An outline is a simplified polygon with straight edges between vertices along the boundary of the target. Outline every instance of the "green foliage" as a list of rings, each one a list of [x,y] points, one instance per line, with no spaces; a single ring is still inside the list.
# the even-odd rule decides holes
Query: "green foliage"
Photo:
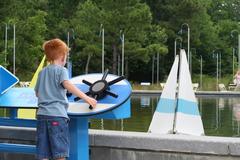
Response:
[[[232,55],[233,47],[236,49],[238,45],[237,36],[240,32],[240,27],[239,23],[240,19],[240,4],[239,0],[145,0],[73,0],[69,1],[63,0],[33,0],[29,1],[13,0],[2,0],[0,3],[0,28],[1,30],[0,35],[1,39],[0,44],[0,64],[5,65],[12,71],[13,41],[13,25],[16,24],[16,67],[17,75],[21,78],[26,74],[32,74],[35,70],[43,55],[41,49],[42,43],[46,40],[58,37],[65,41],[69,40],[69,45],[71,49],[71,59],[73,62],[73,70],[75,74],[80,74],[84,71],[95,72],[101,72],[102,39],[101,31],[104,27],[105,45],[104,44],[105,57],[105,68],[109,68],[112,73],[117,74],[117,70],[122,67],[117,64],[122,53],[122,39],[124,33],[125,73],[129,78],[138,81],[151,81],[152,64],[154,55],[160,52],[160,79],[163,80],[168,74],[173,61],[174,45],[175,38],[180,36],[182,39],[182,48],[187,49],[187,23],[190,29],[190,43],[192,55],[192,68],[193,76],[199,74],[199,61],[200,55],[203,59],[203,71],[206,76],[214,77],[216,73],[216,60],[213,56],[213,52],[221,54],[221,67],[223,76],[232,74]],[[5,53],[5,25],[8,24],[8,40],[7,50]],[[237,52],[234,52],[234,58],[237,59]],[[7,62],[5,63],[5,55],[7,55]]]
[[[167,49],[163,42],[166,38],[166,34],[165,34],[163,29],[156,25],[152,26],[152,18],[151,13],[149,8],[145,3],[141,3],[137,0],[123,1],[111,1],[107,0],[99,1],[94,1],[88,0],[79,5],[75,14],[71,21],[74,31],[79,35],[75,40],[79,42],[76,44],[78,49],[82,50],[81,55],[82,56],[90,54],[95,57],[101,55],[101,34],[99,37],[99,31],[100,33],[104,27],[105,33],[105,53],[106,59],[107,59],[114,64],[108,63],[107,64],[108,67],[112,66],[113,73],[116,73],[117,66],[115,65],[117,55],[121,54],[122,47],[121,38],[123,33],[125,37],[125,49],[125,55],[128,61],[131,61],[135,59],[139,59],[143,62],[148,62],[150,59],[148,55],[158,52],[162,54],[166,54]],[[157,47],[153,50],[147,49],[152,43],[150,42],[154,42]],[[154,31],[151,34],[150,31]],[[90,49],[91,47],[94,51]]]
[[[41,46],[44,40],[47,27],[45,23],[45,18],[47,15],[45,11],[39,10],[39,6],[37,1],[7,1],[3,2],[2,1],[4,9],[0,7],[0,11],[5,10],[4,15],[1,20],[8,25],[8,35],[7,40],[8,44],[7,49],[7,59],[8,69],[12,70],[12,66],[13,62],[12,63],[13,49],[13,25],[17,26],[16,27],[16,66],[17,76],[22,74],[17,74],[20,72],[34,72],[38,65],[37,63],[42,55]],[[5,41],[1,41],[2,45],[0,46],[5,46]],[[3,35],[5,40],[5,31]],[[5,48],[1,48],[2,51]],[[1,52],[1,58],[3,52]],[[2,59],[1,62],[2,64]]]

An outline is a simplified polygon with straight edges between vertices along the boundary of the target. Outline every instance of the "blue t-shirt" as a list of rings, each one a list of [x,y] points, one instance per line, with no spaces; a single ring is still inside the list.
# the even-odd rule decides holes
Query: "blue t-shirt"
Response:
[[[66,95],[66,90],[61,83],[65,80],[69,80],[68,73],[67,69],[66,68],[59,65],[57,65],[51,64],[46,67],[39,73],[37,82],[35,88],[35,90],[38,94],[38,110],[37,115],[43,115],[52,116],[63,117],[68,118],[67,112],[68,106],[68,101]]]

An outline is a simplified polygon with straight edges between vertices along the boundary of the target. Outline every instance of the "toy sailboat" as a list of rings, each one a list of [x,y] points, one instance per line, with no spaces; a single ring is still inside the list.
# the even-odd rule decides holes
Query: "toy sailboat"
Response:
[[[177,55],[174,62],[164,88],[163,90],[159,101],[151,123],[149,128],[149,132],[156,133],[161,133],[165,134],[169,133],[173,133],[174,118],[175,114],[176,98],[177,78],[178,69],[179,59],[178,55]]]
[[[204,135],[204,130],[202,121],[199,113],[198,106],[194,92],[192,87],[192,83],[190,74],[187,60],[185,50],[181,49],[180,52],[180,56],[176,56],[165,86],[162,93],[151,123],[149,128],[149,132],[154,133],[167,134],[171,133],[180,134],[196,135],[201,136],[199,135]],[[180,57],[180,63],[179,62]]]

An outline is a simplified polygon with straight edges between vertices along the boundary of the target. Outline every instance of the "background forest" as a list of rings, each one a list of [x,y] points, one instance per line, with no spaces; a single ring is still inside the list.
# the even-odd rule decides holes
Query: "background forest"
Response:
[[[85,73],[98,72],[102,72],[101,64],[102,48],[102,32],[104,28],[104,34],[105,68],[109,68],[110,72],[114,74],[120,74],[121,65],[122,41],[124,34],[124,48],[125,58],[124,73],[132,82],[150,81],[148,82],[156,81],[156,70],[157,57],[159,57],[159,80],[164,81],[169,71],[174,59],[174,43],[176,40],[176,48],[181,47],[187,49],[187,31],[189,26],[190,32],[190,49],[192,57],[191,64],[192,75],[199,75],[200,71],[200,57],[202,57],[203,63],[203,73],[212,77],[216,75],[216,53],[220,58],[221,76],[234,74],[233,68],[237,69],[238,34],[240,34],[240,0],[127,0],[0,0],[0,64],[13,71],[13,51],[15,42],[16,64],[16,75],[22,80],[30,80],[32,76],[39,64],[43,56],[41,48],[43,41],[58,37],[68,43],[71,49],[70,54],[70,58],[73,64],[73,75],[79,75]],[[153,61],[155,65],[154,70],[154,74],[152,74],[153,68]],[[14,43],[14,25],[16,38]]]

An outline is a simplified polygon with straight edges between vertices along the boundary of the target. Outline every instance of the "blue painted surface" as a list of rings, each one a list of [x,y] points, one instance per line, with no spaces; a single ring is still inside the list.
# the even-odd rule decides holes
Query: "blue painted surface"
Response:
[[[35,145],[31,145],[17,144],[4,143],[0,143],[0,151],[4,152],[15,153],[20,153],[31,154],[35,154],[36,152],[36,147]]]
[[[17,109],[11,109],[10,112],[10,118],[12,119],[17,118]]]
[[[118,95],[117,99],[113,97],[108,95],[102,99],[98,100],[98,103],[107,104],[113,104],[113,106],[112,107],[107,109],[103,109],[97,112],[92,111],[88,113],[71,113],[68,115],[77,116],[87,116],[92,117],[92,115],[95,115],[107,112],[116,108],[118,108],[118,106],[127,101],[130,97],[132,89],[130,83],[126,80],[122,80],[126,82],[126,85],[119,85],[121,84],[111,85],[110,87],[110,91]],[[89,92],[89,86],[88,86],[84,84],[76,84],[77,87],[82,91],[86,93],[88,90]],[[69,102],[74,102],[75,95],[74,97],[74,95],[70,97],[69,98]],[[113,115],[107,114],[109,115],[105,115],[104,118],[108,118],[111,119],[111,117],[116,117]],[[122,112],[121,113],[122,117],[128,117],[129,113],[125,110],[126,112],[124,116]],[[97,74],[99,75],[99,79],[101,79],[102,75],[103,74]],[[90,74],[87,76],[92,75],[97,75],[95,74]],[[114,75],[110,75],[116,77],[116,78],[118,77]],[[83,102],[83,100],[78,101],[81,102]],[[130,108],[129,111],[130,113]],[[118,114],[121,112],[117,113]],[[84,78],[84,75],[83,76]]]
[[[18,78],[11,73],[7,70],[4,67],[0,66],[0,95],[2,94],[15,85],[19,81]]]
[[[10,118],[0,118],[0,126],[9,126],[24,127],[36,127],[36,120],[21,119],[17,119],[16,117],[16,119]]]
[[[172,99],[161,98],[157,106],[156,111],[162,113],[175,113],[176,104],[176,100]]]
[[[70,145],[71,143],[70,151],[70,155],[69,160],[88,160],[89,158],[89,144],[88,125],[88,118],[71,118],[70,123]]]
[[[118,107],[112,110],[105,113],[99,114],[92,117],[92,118],[96,118],[111,119],[118,119],[129,118],[131,115],[131,108],[130,99],[128,99],[125,103]]]
[[[193,102],[181,99],[178,99],[178,103],[177,112],[179,112],[190,115],[198,115],[196,116],[200,115],[199,113],[198,106],[196,102]]]
[[[37,108],[37,97],[35,95],[34,89],[32,88],[11,88],[4,94],[0,96],[0,107],[16,108]]]
[[[69,130],[70,128],[70,139],[71,143],[70,150],[70,155],[69,160],[89,160],[89,155],[88,120],[90,118],[94,118],[115,119],[126,118],[130,117],[130,103],[131,87],[129,83],[125,80],[128,85],[114,85],[110,86],[110,91],[118,95],[118,97],[114,98],[110,96],[106,96],[106,97],[98,101],[98,103],[104,103],[115,104],[112,108],[102,110],[98,112],[89,112],[88,116],[79,114],[69,115],[71,120],[70,121]],[[16,119],[16,108],[37,108],[37,99],[34,90],[31,88],[12,88],[7,92],[0,96],[0,107],[7,108],[11,108],[11,118],[0,118],[0,125],[5,126],[13,126],[32,127],[36,127],[36,120]],[[8,144],[0,143],[0,151],[7,152],[27,153],[31,154],[35,154],[36,150],[36,146],[30,145]],[[83,92],[87,92],[90,87],[84,84],[78,86]],[[74,97],[70,97],[69,101],[73,101]],[[103,74],[99,74],[100,80]]]
[[[0,97],[0,107],[17,108],[37,108],[37,98],[35,95],[34,89],[30,88],[11,88],[11,89],[1,96]],[[119,105],[125,101],[130,98],[131,91],[131,87],[129,83],[127,84],[129,85],[112,85],[110,88],[111,92],[115,93],[115,94],[119,95],[118,98],[115,98],[107,95],[104,99],[98,100],[98,103],[111,104],[116,104],[110,108],[106,110],[101,110],[100,112],[94,112],[92,111],[88,113],[79,115],[79,113],[77,114],[68,114],[70,115],[81,116],[81,115],[85,116],[89,116],[102,113],[107,111],[107,110],[111,110],[118,107]],[[78,89],[79,87],[83,92],[87,92],[89,88],[87,85],[81,84],[83,85],[77,85]],[[69,98],[69,102],[73,102],[73,100],[75,96],[72,96]],[[78,101],[82,103],[82,100]]]

